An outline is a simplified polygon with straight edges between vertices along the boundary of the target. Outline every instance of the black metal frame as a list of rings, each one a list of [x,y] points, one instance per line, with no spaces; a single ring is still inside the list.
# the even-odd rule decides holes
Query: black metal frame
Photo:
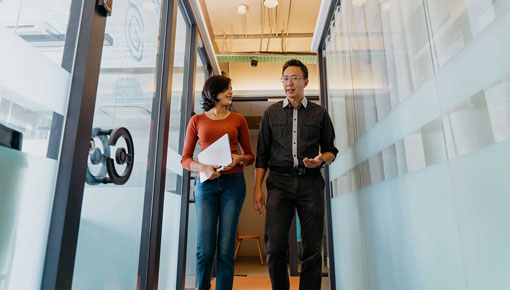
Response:
[[[331,209],[332,187],[332,182],[326,182],[325,190],[324,194],[325,206],[326,211],[325,212],[326,233],[328,258],[328,273],[330,284],[330,289],[336,289],[335,262],[334,255],[335,257],[333,239],[332,218]],[[321,49],[318,53],[318,58],[322,59],[319,63],[320,82],[320,86],[321,96],[321,105],[328,109],[327,100],[327,87],[326,68],[326,60]],[[329,167],[326,167],[324,171],[324,177],[326,181],[329,181]]]
[[[190,47],[186,50],[185,61],[184,84],[183,95],[186,101],[182,105],[181,122],[179,137],[179,152],[182,154],[187,125],[192,115],[194,94],[195,90],[195,73],[198,38],[198,33],[196,23],[191,15],[191,8],[188,3],[183,3],[182,8],[187,15],[191,22],[186,38],[187,43]],[[190,181],[191,173],[187,170],[183,170],[183,175],[178,181],[177,188],[181,190],[181,208],[179,232],[179,239],[176,284],[176,289],[185,289],[186,262],[188,230],[189,199],[190,189]]]
[[[66,50],[68,54],[72,49],[74,58],[74,65],[66,67],[72,69],[72,77],[68,110],[65,123],[63,140],[55,191],[54,200],[41,285],[41,289],[71,289],[83,196],[84,187],[87,165],[87,159],[95,105],[106,20],[106,15],[98,7],[95,1],[87,1],[75,0],[72,4],[72,14],[76,16],[78,8],[81,14],[76,46],[73,41],[66,42]]]
[[[157,289],[159,274],[163,211],[166,175],[166,164],[168,143],[172,80],[173,71],[177,6],[178,0],[162,1],[160,20],[160,25],[158,54],[159,56],[156,74],[156,91],[152,109],[152,121],[151,136],[148,160],[149,165],[146,177],[145,191],[138,271],[138,289],[142,290]]]
[[[328,273],[330,285],[330,289],[336,289],[335,260],[335,256],[333,238],[332,218],[331,211],[332,184],[329,180],[329,166],[324,169],[324,177],[327,182],[326,183],[324,195],[325,205],[325,212],[326,232],[328,256]],[[324,49],[329,30],[330,25],[326,25],[322,32],[319,46],[318,57],[318,65],[320,93],[320,99],[321,105],[328,109],[328,94],[327,73],[326,58],[323,54]],[[327,14],[328,23],[331,23],[337,6],[341,5],[339,0],[335,1],[332,1]]]

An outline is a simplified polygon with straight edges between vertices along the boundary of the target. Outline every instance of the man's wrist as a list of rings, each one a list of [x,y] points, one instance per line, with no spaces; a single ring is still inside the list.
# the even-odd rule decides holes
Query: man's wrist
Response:
[[[322,159],[321,165],[320,163],[319,168],[324,168],[327,164],[328,166],[328,163],[324,157],[322,155],[321,157],[321,161]]]

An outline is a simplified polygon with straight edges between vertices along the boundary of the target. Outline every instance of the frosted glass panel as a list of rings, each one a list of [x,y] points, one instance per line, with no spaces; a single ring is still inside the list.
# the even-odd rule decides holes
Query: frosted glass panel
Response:
[[[41,283],[51,212],[53,204],[54,190],[57,168],[57,161],[51,159],[35,156],[0,146],[0,248],[0,289],[38,289]]]
[[[447,162],[439,165],[431,166],[417,172],[359,190],[361,219],[364,226],[367,249],[367,256],[371,289],[465,289],[465,280],[453,198],[451,191]]]
[[[510,0],[471,0],[385,0],[345,1],[336,10],[323,51],[326,60],[329,110],[335,125],[340,153],[330,168],[336,271],[338,289],[507,289],[510,282],[507,277],[510,266],[510,233],[508,207],[509,202],[510,140]]]
[[[158,62],[158,50],[160,15],[160,4],[137,1],[113,1],[113,13],[106,21],[106,31],[103,47],[93,127],[107,130],[125,126],[133,138],[134,154],[133,170],[129,179],[124,185],[104,184],[86,184],[84,193],[72,289],[138,289],[138,271],[142,226],[144,198],[146,194],[146,185],[150,140],[156,130],[152,115],[153,103],[155,99],[155,81]],[[104,173],[100,169],[103,164],[95,165],[88,161],[89,169],[98,178],[104,177]],[[95,147],[100,149],[102,155],[109,155],[100,142],[96,137]],[[125,141],[121,139],[117,145],[109,149],[113,154],[117,147],[123,147]],[[119,172],[123,172],[123,165],[116,168]],[[175,183],[169,185],[175,187]]]
[[[67,26],[71,12],[70,7],[73,0],[2,0],[0,3],[0,27],[4,28],[17,36],[35,49],[58,66],[61,66],[67,32]]]
[[[185,98],[183,94],[184,83],[185,65],[184,55],[187,47],[186,44],[186,37],[188,33],[187,23],[180,9],[179,8],[177,15],[176,30],[174,54],[175,54],[172,81],[171,111],[170,116],[169,147],[178,153],[179,149],[180,139],[179,137],[180,129],[183,124],[181,124],[181,116],[183,105]]]
[[[510,228],[508,224],[510,217],[508,206],[510,202],[510,181],[508,177],[510,170],[510,141],[491,145],[450,161],[452,181],[457,208],[458,221],[462,246],[468,289],[506,289],[510,283],[508,272],[510,268]]]
[[[104,187],[87,187],[83,204],[73,281],[73,289],[136,289],[140,244],[140,233],[142,217],[144,191],[144,187],[110,187],[106,193]]]
[[[183,169],[181,163],[181,157],[179,149],[184,137],[181,134],[181,128],[186,125],[181,122],[183,114],[183,106],[186,100],[184,77],[191,68],[187,67],[184,57],[188,48],[186,41],[189,30],[189,25],[180,8],[177,13],[174,59],[170,115],[170,122],[167,161],[167,171],[165,177],[165,195],[163,216],[162,243],[161,241],[162,252],[160,258],[160,268],[158,289],[165,290],[171,290],[176,289],[178,268],[183,266],[178,264],[180,234],[185,234],[181,232],[181,218],[183,178]]]
[[[165,194],[163,226],[162,230],[161,247],[161,254],[158,289],[176,289],[176,276],[178,264],[178,252],[179,240],[181,204],[181,196],[167,192]]]
[[[346,289],[369,290],[369,284],[367,268],[367,260],[364,233],[364,229],[360,219],[359,198],[360,194],[356,192],[352,192],[341,196],[332,200],[331,205],[332,221],[334,246],[337,289]]]
[[[68,69],[62,68],[64,51],[68,51],[67,68],[72,67],[74,58],[74,42],[65,40],[68,36],[72,39],[77,33],[76,26],[68,27],[71,10],[71,0],[1,0],[0,8],[0,124],[19,133],[22,137],[20,151],[0,146],[0,290],[15,289],[40,289],[56,181],[62,134],[66,118],[70,84],[72,76]],[[81,6],[73,11],[78,17],[81,13]]]

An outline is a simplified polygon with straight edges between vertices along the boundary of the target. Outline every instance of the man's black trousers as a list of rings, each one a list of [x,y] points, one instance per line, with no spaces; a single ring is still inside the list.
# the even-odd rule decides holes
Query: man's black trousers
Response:
[[[290,227],[296,209],[301,225],[301,238],[303,249],[299,290],[320,290],[322,275],[321,244],[323,234],[324,218],[324,199],[323,194],[325,182],[320,172],[298,176],[270,172],[266,182],[267,188],[266,216],[265,225],[265,243],[267,255],[267,263],[273,290],[289,290],[288,261],[287,257]]]

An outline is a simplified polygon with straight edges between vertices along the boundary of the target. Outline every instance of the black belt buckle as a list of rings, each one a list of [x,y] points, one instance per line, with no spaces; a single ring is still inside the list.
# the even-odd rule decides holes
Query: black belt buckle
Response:
[[[299,176],[307,174],[306,173],[306,168],[300,167],[296,167],[298,168],[293,168],[294,174]]]

